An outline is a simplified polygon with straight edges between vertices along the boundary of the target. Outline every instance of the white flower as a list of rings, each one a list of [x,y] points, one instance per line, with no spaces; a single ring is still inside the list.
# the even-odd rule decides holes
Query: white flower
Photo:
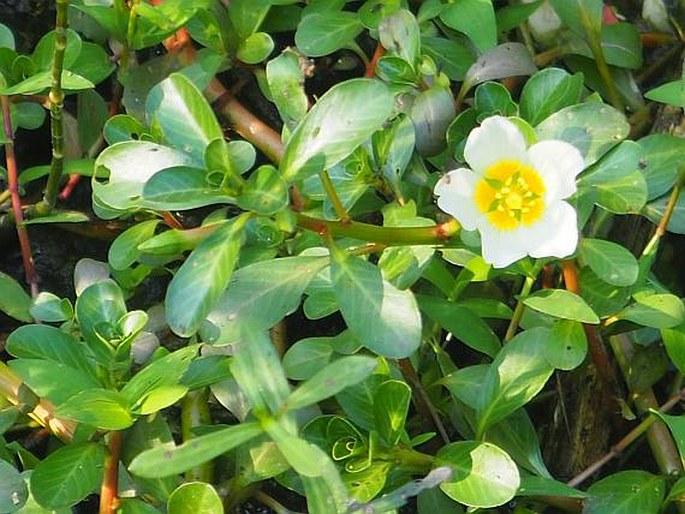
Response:
[[[433,192],[438,196],[438,207],[456,218],[466,230],[479,230],[481,237],[483,259],[497,268],[502,268],[528,255],[535,257],[564,257],[574,253],[578,240],[577,215],[572,206],[563,200],[576,192],[575,178],[584,169],[584,159],[578,150],[569,143],[555,140],[541,141],[527,148],[524,136],[514,123],[501,116],[494,116],[484,120],[479,128],[474,129],[467,138],[464,153],[466,160],[472,169],[462,168],[450,171],[439,180]]]

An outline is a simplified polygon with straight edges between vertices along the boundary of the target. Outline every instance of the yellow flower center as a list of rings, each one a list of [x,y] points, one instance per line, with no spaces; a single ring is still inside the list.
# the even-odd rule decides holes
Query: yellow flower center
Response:
[[[501,230],[512,230],[518,228],[520,224],[530,226],[536,222],[542,217],[545,205],[542,197],[545,191],[544,183],[537,171],[530,166],[514,160],[504,160],[496,163],[485,170],[484,177],[477,183],[475,191],[475,201],[479,210],[486,215],[491,224]]]

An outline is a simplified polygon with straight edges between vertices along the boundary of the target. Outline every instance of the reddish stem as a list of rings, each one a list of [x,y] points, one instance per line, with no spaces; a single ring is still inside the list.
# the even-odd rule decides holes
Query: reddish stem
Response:
[[[364,75],[364,77],[369,78],[374,77],[377,64],[380,59],[385,53],[385,49],[379,42],[375,50],[373,55],[366,68]]]
[[[8,96],[0,96],[4,122],[3,128],[5,136],[9,141],[5,146],[6,162],[8,178],[8,188],[10,193],[12,208],[20,246],[25,273],[26,280],[30,288],[31,294],[34,297],[38,295],[38,278],[35,267],[30,246],[30,241],[27,229],[23,223],[24,219],[19,191],[16,157],[14,150],[14,136],[11,124],[10,102]]]
[[[597,329],[596,325],[586,324],[584,322],[583,327],[588,340],[588,345],[593,362],[600,378],[604,384],[606,390],[614,393],[617,389],[618,380],[613,366],[610,361],[609,355]],[[580,284],[577,267],[574,260],[565,260],[562,264],[562,272],[566,289],[571,292],[576,294],[580,294]],[[607,396],[607,400],[611,399]]]
[[[118,471],[122,440],[122,435],[120,431],[113,431],[109,433],[108,449],[104,464],[104,475],[101,489],[99,510],[99,514],[114,514],[118,507]]]

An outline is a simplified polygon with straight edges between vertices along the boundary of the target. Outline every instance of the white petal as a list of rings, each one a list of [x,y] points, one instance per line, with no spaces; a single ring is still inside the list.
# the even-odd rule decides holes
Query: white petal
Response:
[[[578,149],[572,145],[563,141],[547,140],[535,144],[529,148],[528,152],[531,163],[544,180],[546,188],[546,194],[545,198],[547,202],[553,202],[571,196],[576,190],[576,177],[585,167],[584,159]]]
[[[440,209],[451,215],[467,230],[475,230],[479,219],[485,216],[477,209],[474,198],[475,185],[480,178],[470,170],[465,168],[460,168],[449,172],[442,177],[437,183],[434,190],[434,194],[439,196],[437,203]]]
[[[480,127],[473,130],[468,137],[464,151],[464,155],[467,161],[477,173],[482,173],[491,165],[502,160],[515,160],[526,163],[528,162],[525,139],[520,131],[512,122],[501,116],[493,116],[484,120]]]
[[[520,230],[502,231],[495,229],[490,226],[480,228],[483,259],[497,268],[503,268],[526,256],[525,240],[519,235]]]
[[[551,257],[564,258],[575,252],[578,242],[577,214],[574,208],[566,202],[560,201],[547,206],[544,216],[540,221],[531,227],[526,229],[525,240],[529,255],[536,258]]]

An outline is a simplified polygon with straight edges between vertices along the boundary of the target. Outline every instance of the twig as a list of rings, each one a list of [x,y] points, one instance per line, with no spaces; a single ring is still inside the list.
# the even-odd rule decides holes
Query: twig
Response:
[[[616,444],[611,448],[609,452],[588,467],[569,481],[567,485],[574,487],[578,486],[593,475],[602,469],[603,466],[619,455],[631,444],[647,431],[646,430],[653,425],[657,418],[654,414],[651,414],[633,429]],[[681,400],[685,399],[685,389],[681,389],[680,393],[671,398],[658,409],[659,412],[667,412],[677,405]]]
[[[448,435],[436,410],[422,385],[419,377],[411,361],[406,357],[397,361],[400,368],[406,380],[411,384],[412,388],[417,394],[415,398],[415,404],[418,411],[424,419],[431,419],[435,427],[443,440],[444,444],[449,444],[450,440]]]
[[[12,130],[10,104],[8,96],[0,96],[0,100],[4,123],[3,129],[5,137],[8,141],[5,145],[5,151],[8,180],[8,187],[10,195],[13,215],[21,251],[26,280],[29,286],[32,297],[38,296],[38,277],[36,272],[31,250],[29,237],[27,227],[23,224],[24,219],[19,192],[17,163],[14,148],[14,135]]]
[[[513,314],[506,332],[504,339],[505,343],[512,339],[516,333],[520,321],[524,311],[524,301],[530,293],[535,278],[530,277],[526,277]]]

